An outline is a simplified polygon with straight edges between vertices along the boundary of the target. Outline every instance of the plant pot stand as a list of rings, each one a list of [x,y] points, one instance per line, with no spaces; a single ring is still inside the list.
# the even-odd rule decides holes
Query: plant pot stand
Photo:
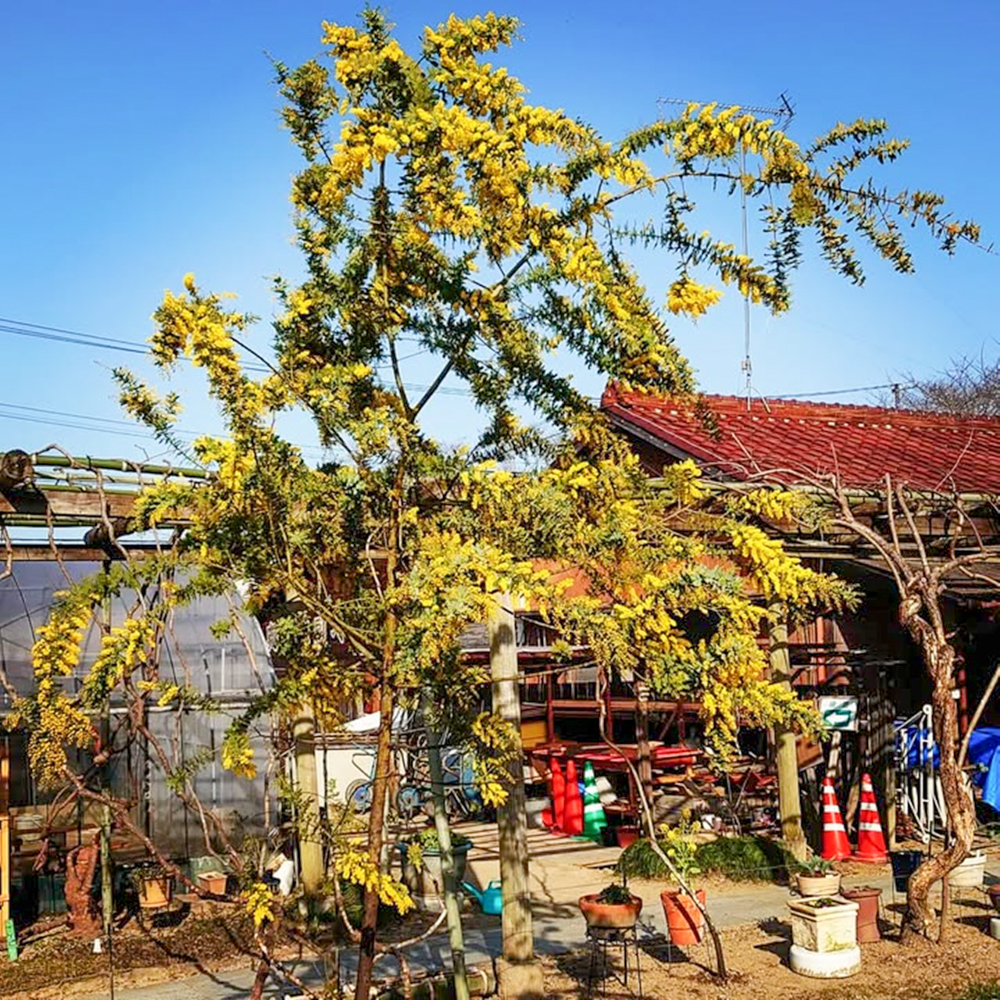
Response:
[[[617,928],[588,925],[586,934],[590,950],[586,991],[586,996],[592,996],[594,983],[600,981],[602,997],[606,991],[605,987],[608,979],[612,978],[638,1000],[643,1000],[639,944],[636,926]],[[609,960],[609,952],[615,952],[621,948],[621,972],[617,971]],[[630,979],[634,980],[635,988],[630,984]],[[632,953],[630,963],[630,949]]]

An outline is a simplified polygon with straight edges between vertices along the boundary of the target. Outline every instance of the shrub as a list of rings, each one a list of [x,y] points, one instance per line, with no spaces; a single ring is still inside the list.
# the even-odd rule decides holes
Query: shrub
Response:
[[[695,854],[696,865],[701,871],[721,875],[735,881],[783,881],[787,872],[787,858],[783,847],[777,842],[762,837],[742,836],[720,838],[714,841],[698,845]],[[622,852],[616,865],[616,872],[626,878],[665,880],[670,878],[670,872],[654,850],[649,840],[644,838],[637,840]]]
[[[664,862],[655,852],[648,838],[639,838],[623,850],[616,864],[615,871],[626,879],[633,878],[652,880],[661,880],[669,877],[669,872]]]
[[[735,881],[776,881],[784,879],[787,873],[787,858],[783,847],[777,842],[758,836],[723,837],[698,846],[697,855],[698,864],[705,872],[713,872]]]

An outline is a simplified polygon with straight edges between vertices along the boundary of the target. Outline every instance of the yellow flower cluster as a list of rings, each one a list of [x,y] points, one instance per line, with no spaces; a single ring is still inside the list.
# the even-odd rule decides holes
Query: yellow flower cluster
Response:
[[[260,928],[263,924],[273,922],[276,918],[278,910],[278,900],[265,883],[256,882],[243,896],[246,913],[252,917],[255,928]]]
[[[230,728],[226,733],[223,741],[221,755],[222,767],[241,777],[252,779],[256,774],[256,766],[254,760],[254,752],[247,733],[239,728]]]
[[[699,283],[693,280],[686,275],[682,275],[679,279],[672,283],[668,292],[667,307],[673,314],[684,314],[695,319],[707,312],[710,308],[720,300],[722,293],[717,289]]]
[[[337,875],[349,882],[359,885],[367,892],[375,892],[384,904],[394,907],[399,914],[403,915],[416,907],[407,887],[380,870],[367,854],[358,849],[349,847],[337,853],[334,860],[334,867]]]

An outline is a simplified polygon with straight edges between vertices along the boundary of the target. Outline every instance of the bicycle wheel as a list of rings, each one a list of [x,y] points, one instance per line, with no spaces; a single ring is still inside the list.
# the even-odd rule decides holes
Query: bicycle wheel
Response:
[[[404,785],[399,790],[396,797],[396,809],[398,817],[404,821],[409,821],[421,810],[423,802],[423,794],[422,789],[414,785]]]
[[[359,779],[348,785],[345,794],[345,801],[349,808],[356,814],[360,815],[370,811],[372,802],[372,786],[370,781],[366,779]]]

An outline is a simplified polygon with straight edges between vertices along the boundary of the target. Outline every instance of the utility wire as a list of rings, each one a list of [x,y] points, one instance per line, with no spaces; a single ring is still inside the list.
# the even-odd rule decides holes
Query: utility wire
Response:
[[[766,399],[806,399],[842,395],[886,389],[901,389],[912,388],[915,383],[892,382],[883,384],[846,389],[832,390],[816,392],[806,392],[782,394],[767,394]]]
[[[136,424],[127,420],[29,406],[21,404],[0,403],[0,419],[14,420],[36,424],[41,424],[83,431],[107,433],[137,439],[156,440],[155,436],[138,428]],[[172,433],[192,439],[205,435],[209,432],[181,428],[173,428]],[[318,454],[325,454],[325,449],[314,445],[299,445],[300,449]],[[70,419],[58,420],[53,417],[65,417]]]
[[[138,342],[89,334],[57,327],[53,327],[0,317],[0,332],[33,339],[66,343],[100,349],[147,356],[150,348]],[[458,387],[442,386],[437,391],[444,395],[471,396],[470,391]],[[245,371],[257,374],[270,374],[271,370],[264,366],[249,363],[242,365]],[[420,392],[426,391],[430,385],[417,383],[404,383],[405,388]],[[399,360],[407,360],[430,351],[426,348],[405,356]],[[397,338],[402,340],[411,338]]]

